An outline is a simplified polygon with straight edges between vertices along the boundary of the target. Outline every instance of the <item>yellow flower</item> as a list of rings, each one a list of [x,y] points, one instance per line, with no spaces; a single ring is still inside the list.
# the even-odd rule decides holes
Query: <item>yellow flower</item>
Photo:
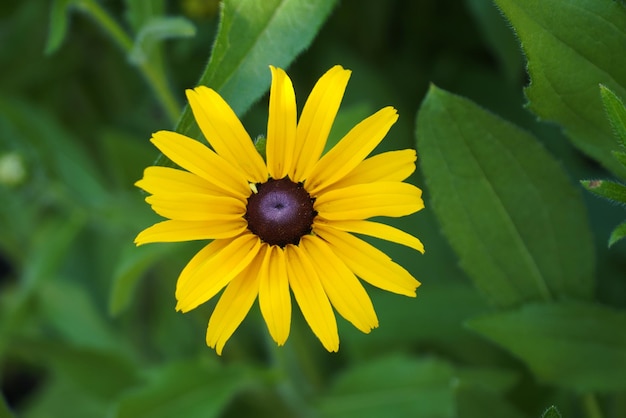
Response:
[[[195,119],[213,149],[175,132],[159,131],[151,138],[156,147],[184,170],[156,166],[147,168],[136,185],[152,195],[145,199],[155,212],[168,219],[144,230],[135,239],[136,244],[206,240],[213,240],[194,256],[180,274],[176,288],[177,310],[187,312],[212,298],[225,288],[209,320],[206,341],[218,354],[245,317],[258,296],[260,309],[272,337],[281,346],[288,338],[291,320],[291,290],[309,326],[328,351],[338,351],[339,340],[333,308],[362,332],[368,333],[379,324],[370,299],[359,279],[384,290],[413,297],[420,283],[407,271],[379,250],[351,233],[362,234],[402,244],[423,253],[423,245],[417,238],[391,226],[366,220],[375,216],[400,217],[416,212],[424,207],[419,188],[403,182],[415,169],[415,150],[392,151],[366,158],[385,136],[398,117],[395,108],[386,107],[359,123],[329,152],[322,154],[351,72],[336,65],[320,78],[309,96],[298,122],[293,84],[282,69],[271,67],[272,76],[266,146],[267,164],[256,150],[250,137],[233,111],[214,90],[201,86],[186,92]]]

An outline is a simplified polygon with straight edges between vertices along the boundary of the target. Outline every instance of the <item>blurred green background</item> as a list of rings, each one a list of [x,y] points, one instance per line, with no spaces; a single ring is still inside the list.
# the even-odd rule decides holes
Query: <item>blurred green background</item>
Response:
[[[204,333],[214,300],[186,315],[174,312],[174,287],[179,272],[202,243],[158,244],[137,248],[131,243],[138,232],[158,220],[133,184],[159,155],[148,141],[153,131],[175,128],[135,65],[86,13],[70,13],[67,36],[56,51],[45,55],[51,22],[51,2],[10,0],[0,3],[0,384],[6,404],[19,417],[223,417],[359,416],[436,417],[539,417],[548,406],[556,404],[564,417],[585,417],[597,402],[612,417],[626,416],[626,395],[618,391],[592,399],[540,381],[517,358],[463,326],[466,320],[495,310],[475,288],[460,267],[430,208],[430,193],[418,172],[410,180],[424,189],[426,209],[406,219],[389,221],[419,237],[426,245],[425,256],[392,244],[375,242],[423,283],[416,300],[369,289],[381,326],[366,336],[339,318],[341,348],[338,354],[327,354],[295,308],[291,336],[285,347],[276,349],[255,306],[219,357],[204,344]],[[488,0],[405,1],[345,0],[338,2],[310,46],[288,66],[300,107],[318,77],[336,63],[354,71],[332,136],[336,139],[367,115],[389,104],[399,109],[400,118],[378,151],[415,147],[415,115],[431,83],[465,97],[534,134],[565,169],[575,188],[579,179],[610,176],[599,165],[574,149],[557,126],[540,122],[524,106],[523,88],[529,81],[519,43],[495,6]],[[144,2],[103,0],[100,5],[131,34],[138,11],[184,17],[195,26],[195,35],[160,43],[149,53],[162,63],[168,84],[182,111],[185,89],[195,86],[207,63],[219,23],[218,2],[194,0]],[[596,299],[607,306],[626,307],[625,244],[606,249],[609,232],[623,219],[624,210],[583,192],[597,254]],[[265,133],[268,100],[266,94],[241,117],[251,136]],[[269,81],[267,64],[258,70]]]

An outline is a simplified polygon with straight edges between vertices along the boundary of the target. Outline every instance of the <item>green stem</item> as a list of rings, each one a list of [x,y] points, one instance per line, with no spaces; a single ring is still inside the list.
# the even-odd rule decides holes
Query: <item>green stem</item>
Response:
[[[584,394],[582,399],[586,412],[587,418],[603,418],[603,414],[601,410],[596,396],[592,392]]]
[[[162,68],[154,66],[147,60],[137,64],[141,72],[153,90],[171,122],[173,126],[179,118],[181,109],[179,104],[169,89]],[[94,0],[83,0],[75,4],[77,8],[93,18],[120,48],[128,55],[129,55],[133,47],[133,40],[111,16]]]

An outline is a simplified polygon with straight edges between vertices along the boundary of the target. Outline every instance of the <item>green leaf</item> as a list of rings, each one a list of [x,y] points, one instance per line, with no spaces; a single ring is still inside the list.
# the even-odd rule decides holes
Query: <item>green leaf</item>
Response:
[[[623,166],[626,167],[626,153],[624,152],[616,151],[612,151],[612,154],[615,159]]]
[[[205,418],[218,417],[226,405],[245,385],[249,384],[251,380],[240,371],[224,367],[210,367],[202,363],[190,361],[183,363],[170,363],[163,367],[151,371],[150,375],[146,384],[128,392],[121,398],[113,417],[120,418],[167,418],[177,416],[188,418]]]
[[[562,418],[562,417],[555,405],[551,406],[542,414],[542,418]]]
[[[469,12],[471,12],[474,18],[478,23],[477,27],[482,33],[484,41],[493,51],[508,80],[518,83],[520,77],[524,70],[524,65],[523,58],[519,52],[517,41],[515,37],[499,11],[491,1],[477,0],[464,0]]]
[[[617,226],[612,232],[609,239],[608,247],[612,246],[617,242],[626,237],[626,222],[623,222]]]
[[[182,17],[154,17],[146,22],[140,29],[135,39],[135,43],[129,55],[129,60],[135,64],[141,64],[146,61],[151,51],[158,42],[167,39],[190,37],[194,36],[196,32],[195,26],[188,20]]]
[[[431,205],[462,266],[476,285],[494,303],[500,306],[514,306],[530,300],[548,300],[565,297],[590,298],[593,285],[594,253],[585,210],[578,192],[570,183],[565,173],[534,137],[463,98],[451,94],[432,86],[419,111],[417,123],[417,148],[420,152],[421,165],[432,200]]]
[[[270,77],[269,64],[284,68],[310,44],[335,4],[337,0],[310,0],[305,2],[298,0],[268,0],[263,2],[252,0],[225,0],[222,5],[220,24],[217,36],[209,62],[198,83],[212,88],[217,91],[238,115],[242,115],[270,86]],[[191,110],[187,105],[176,127],[176,131],[193,138],[201,139],[201,133],[193,118]],[[168,159],[161,155],[155,164],[164,165],[173,165]]]
[[[617,203],[626,203],[626,186],[612,181],[604,180],[582,180],[581,183],[584,188],[598,196],[602,197]]]
[[[615,135],[623,147],[626,147],[626,108],[620,98],[615,95],[609,88],[601,84],[600,87],[601,96],[606,114]]]
[[[496,4],[500,7],[516,31],[527,58],[531,82],[526,91],[530,109],[541,118],[561,124],[572,141],[578,148],[617,174],[624,176],[626,172],[611,156],[611,150],[615,149],[615,141],[605,115],[600,97],[597,93],[598,84],[602,83],[622,97],[626,97],[626,56],[623,52],[626,44],[626,10],[619,1],[607,0],[573,0],[565,2],[558,0],[496,0]]]
[[[45,48],[45,55],[52,55],[60,47],[66,36],[68,27],[68,20],[69,10],[72,5],[79,0],[54,0],[52,3],[50,17],[50,23],[48,35]]]
[[[114,316],[118,314],[128,307],[132,299],[133,294],[139,282],[144,276],[145,270],[166,253],[171,253],[172,251],[168,246],[160,245],[143,246],[138,248],[129,244],[122,254],[122,258],[113,276],[113,282],[109,304],[109,313]]]
[[[468,321],[467,326],[506,349],[523,361],[540,381],[579,391],[610,391],[626,389],[626,333],[626,313],[598,305],[569,302],[547,304],[529,304],[518,310],[493,314]]]
[[[522,413],[501,395],[482,388],[459,388],[456,394],[456,405],[457,413],[456,418],[474,418],[495,417],[518,418],[524,418],[527,416]]]
[[[391,410],[394,417],[454,417],[452,382],[454,371],[448,364],[435,360],[417,360],[399,356],[394,356],[362,364],[351,368],[337,378],[327,394],[323,395],[319,405],[320,415],[330,418],[334,417],[349,418],[363,418],[388,416]]]
[[[2,393],[0,391],[0,418],[14,418],[13,414],[10,410]]]

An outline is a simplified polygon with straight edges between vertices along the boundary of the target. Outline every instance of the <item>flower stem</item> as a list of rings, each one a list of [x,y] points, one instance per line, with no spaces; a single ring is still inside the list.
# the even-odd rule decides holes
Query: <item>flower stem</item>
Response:
[[[161,67],[154,66],[148,59],[136,64],[139,69],[153,90],[156,96],[171,122],[173,126],[179,118],[181,108],[179,104],[168,87],[165,75]],[[122,50],[128,56],[132,50],[133,46],[133,40],[113,18],[100,5],[96,0],[82,0],[76,3],[77,9],[83,12],[95,20],[100,26]]]
[[[582,399],[586,413],[588,418],[603,418],[603,414],[601,410],[596,396],[592,392],[584,394]]]

